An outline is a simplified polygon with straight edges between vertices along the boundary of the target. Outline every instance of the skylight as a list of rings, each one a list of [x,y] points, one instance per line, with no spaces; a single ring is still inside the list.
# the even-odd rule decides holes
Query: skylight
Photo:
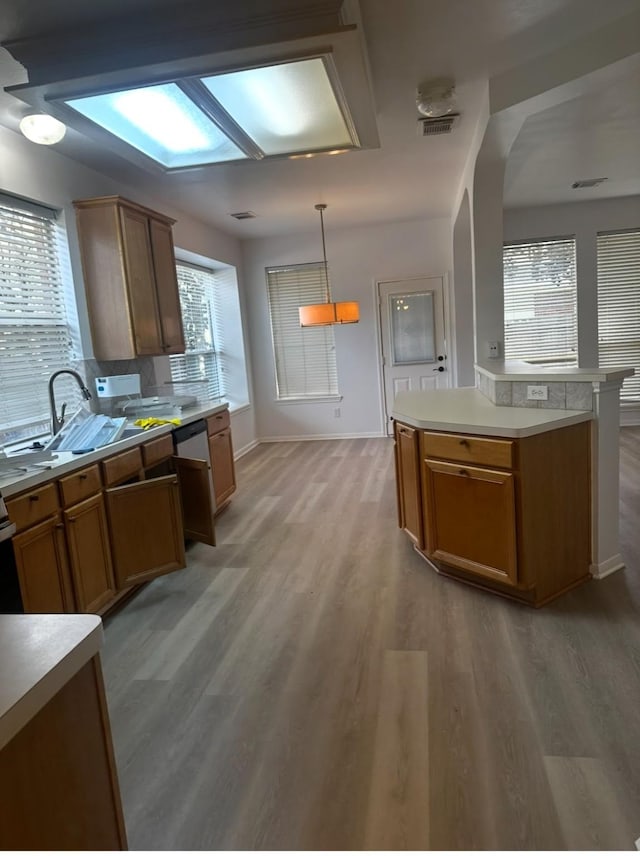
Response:
[[[165,84],[67,100],[69,106],[168,169],[245,158],[245,154],[185,95],[175,83]]]
[[[352,141],[322,60],[315,58],[308,60],[240,71],[202,78],[204,85],[222,106],[267,155],[352,146]]]
[[[349,148],[358,143],[350,131],[322,58],[318,57],[254,68],[99,94],[64,99],[65,104],[156,162],[167,170],[242,159]]]

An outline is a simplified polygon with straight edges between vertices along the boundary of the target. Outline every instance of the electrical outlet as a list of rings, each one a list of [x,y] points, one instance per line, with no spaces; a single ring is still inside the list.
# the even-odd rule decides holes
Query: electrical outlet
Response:
[[[548,386],[544,385],[527,385],[527,400],[541,400],[545,401],[548,400]]]
[[[487,342],[487,353],[488,357],[492,359],[496,359],[500,357],[500,343],[496,341],[497,342]]]
[[[341,415],[341,409],[338,407],[334,409],[334,416],[335,418],[339,418]]]

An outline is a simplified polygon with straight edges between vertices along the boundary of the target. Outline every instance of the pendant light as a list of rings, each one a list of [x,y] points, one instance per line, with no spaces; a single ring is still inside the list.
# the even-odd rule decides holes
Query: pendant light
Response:
[[[359,305],[357,301],[337,302],[332,302],[331,298],[329,282],[323,216],[323,212],[327,209],[327,204],[315,204],[315,209],[320,213],[326,293],[326,302],[307,305],[299,307],[300,327],[323,326],[337,324],[357,323],[359,319]]]

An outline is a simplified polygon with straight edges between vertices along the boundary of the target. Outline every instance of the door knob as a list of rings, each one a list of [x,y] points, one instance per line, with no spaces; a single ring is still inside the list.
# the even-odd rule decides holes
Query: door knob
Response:
[[[432,370],[435,372],[444,372],[445,370],[444,366],[439,366],[436,368]]]

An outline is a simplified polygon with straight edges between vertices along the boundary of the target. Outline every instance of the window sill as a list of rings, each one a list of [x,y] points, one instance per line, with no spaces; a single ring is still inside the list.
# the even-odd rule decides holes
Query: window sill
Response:
[[[333,403],[343,401],[343,395],[336,395],[334,396],[328,396],[291,398],[276,399],[274,403],[281,405],[295,405],[304,404],[327,403]]]

